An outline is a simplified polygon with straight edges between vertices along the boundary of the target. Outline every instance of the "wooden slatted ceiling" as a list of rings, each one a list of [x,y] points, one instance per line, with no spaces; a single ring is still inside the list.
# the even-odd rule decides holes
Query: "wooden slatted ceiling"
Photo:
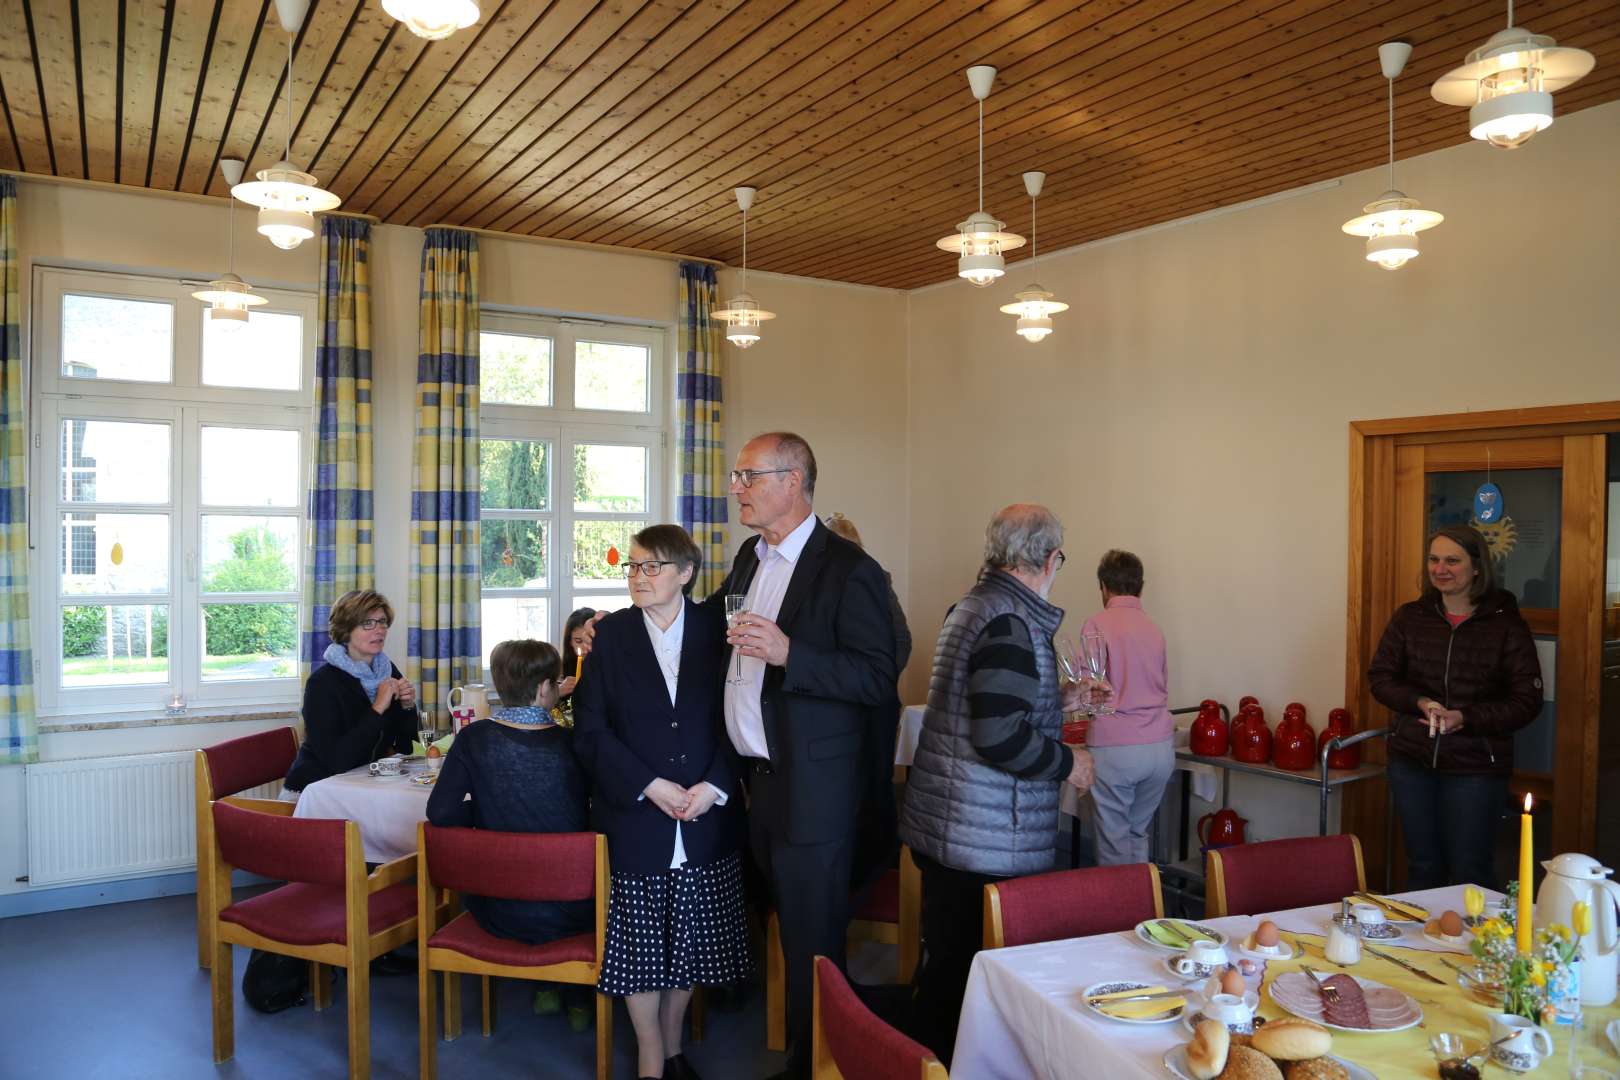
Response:
[[[341,196],[346,208],[403,224],[447,223],[738,261],[739,219],[730,189],[745,183],[762,189],[750,221],[752,267],[905,289],[950,278],[952,260],[932,245],[976,206],[977,124],[963,69],[981,61],[1001,69],[986,112],[985,207],[1026,233],[1029,207],[1018,174],[1036,167],[1050,173],[1040,212],[1042,250],[1071,245],[1374,166],[1384,161],[1384,96],[1374,47],[1397,37],[1416,47],[1396,92],[1400,157],[1468,142],[1466,112],[1433,102],[1428,85],[1506,23],[1499,0],[593,0],[484,0],[480,23],[439,43],[419,40],[383,13],[377,0],[314,0],[295,43],[291,158]],[[285,39],[269,0],[0,0],[0,168],[223,196],[219,158],[243,157],[256,172],[286,154]],[[1527,0],[1516,5],[1520,24],[1596,54],[1597,71],[1556,97],[1560,114],[1620,98],[1620,5],[1613,0]],[[1345,217],[1379,192],[1345,192]]]

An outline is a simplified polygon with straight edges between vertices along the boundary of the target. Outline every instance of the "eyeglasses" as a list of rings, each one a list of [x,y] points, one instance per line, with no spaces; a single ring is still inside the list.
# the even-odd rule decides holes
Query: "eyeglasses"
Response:
[[[751,487],[755,479],[761,476],[792,472],[796,470],[789,468],[779,468],[775,469],[753,469],[731,470],[729,474],[730,484],[734,486],[739,484],[746,489]]]
[[[380,627],[387,628],[392,624],[386,619],[368,618],[361,621],[358,625],[359,629],[372,630]]]
[[[623,565],[625,577],[629,578],[634,576],[638,571],[647,578],[653,578],[658,576],[663,566],[676,566],[676,562],[664,560],[648,560],[640,563],[627,561]]]
[[[1066,554],[1060,549],[1056,552],[1057,560],[1055,570],[1060,570],[1066,561]]]

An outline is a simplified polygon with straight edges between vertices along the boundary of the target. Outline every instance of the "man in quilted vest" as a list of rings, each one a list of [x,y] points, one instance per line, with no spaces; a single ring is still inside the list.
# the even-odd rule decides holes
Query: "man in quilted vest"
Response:
[[[1061,742],[1062,715],[1083,705],[1081,685],[1059,687],[1052,639],[1065,614],[1046,599],[1064,560],[1062,523],[1044,506],[1018,503],[996,513],[986,530],[985,563],[975,587],[949,611],[936,646],[927,707],[900,819],[901,837],[911,848],[922,875],[924,962],[917,976],[917,1036],[948,1064],[970,966],[982,939],[983,885],[1054,868],[1060,784],[1067,782],[1084,792],[1092,780],[1091,754]]]

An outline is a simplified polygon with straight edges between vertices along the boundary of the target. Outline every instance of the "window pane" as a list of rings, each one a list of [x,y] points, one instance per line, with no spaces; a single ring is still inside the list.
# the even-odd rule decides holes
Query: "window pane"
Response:
[[[599,612],[617,611],[631,606],[632,601],[627,591],[620,593],[575,594],[572,599],[573,609],[589,608]]]
[[[165,503],[169,498],[171,428],[167,424],[76,419],[63,420],[60,435],[61,497],[64,502]]]
[[[545,442],[485,439],[480,442],[480,472],[481,504],[484,509],[517,509],[543,511],[549,509],[549,444]]]
[[[283,593],[296,591],[298,587],[296,553],[298,549],[298,521],[289,517],[249,517],[218,515],[202,515],[202,589],[211,593]]]
[[[482,625],[481,630],[484,669],[488,670],[490,656],[495,646],[504,640],[523,639],[550,640],[549,615],[549,599],[542,597],[483,599],[481,606]]]
[[[204,649],[202,675],[205,681],[289,678],[296,674],[297,615],[298,605],[294,603],[264,604],[205,604],[202,609],[204,622]]]
[[[297,507],[300,501],[299,462],[299,431],[206,426],[201,429],[200,462],[202,502],[211,505]]]
[[[1562,516],[1562,471],[1555,469],[1499,469],[1489,474],[1485,471],[1427,474],[1428,531],[1450,524],[1472,525],[1482,532],[1493,553],[1501,586],[1513,592],[1523,608],[1557,608],[1559,604],[1559,562]],[[1485,525],[1474,518],[1475,493],[1487,480],[1494,482],[1501,492],[1502,501],[1496,521]]]
[[[650,350],[642,346],[580,341],[575,345],[575,404],[577,408],[638,412],[649,412],[648,381]]]
[[[591,445],[580,444],[574,447],[574,507],[576,511],[599,512],[640,512],[646,509],[647,467],[647,449],[641,446]]]
[[[210,320],[204,313],[202,380],[205,385],[283,390],[297,390],[301,382],[304,337],[303,316],[294,313],[250,311],[247,324]]]
[[[62,375],[69,378],[110,379],[148,382],[170,382],[172,377],[173,333],[173,306],[168,302],[83,295],[65,294],[62,303]]]
[[[497,333],[480,333],[480,400],[485,403],[548,406],[552,405],[552,342],[549,338]]]
[[[576,588],[611,583],[623,584],[623,562],[628,558],[630,537],[648,525],[645,521],[575,521],[574,526],[574,561],[573,580]],[[609,565],[608,556],[609,549],[616,549],[618,554],[617,565]]]
[[[155,593],[168,591],[170,554],[168,515],[156,514],[118,514],[64,513],[61,522],[63,546],[62,593],[72,595],[103,593]]]
[[[534,519],[499,519],[483,518],[480,531],[482,587],[486,589],[499,588],[543,588],[548,582],[547,545],[548,523]]]
[[[130,606],[68,606],[61,611],[62,687],[68,688],[138,683],[166,683],[168,679],[168,609],[167,605]]]

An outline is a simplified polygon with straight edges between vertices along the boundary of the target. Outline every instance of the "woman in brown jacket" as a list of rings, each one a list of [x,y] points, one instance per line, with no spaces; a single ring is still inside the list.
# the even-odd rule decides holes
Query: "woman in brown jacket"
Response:
[[[1388,774],[1408,853],[1408,888],[1419,889],[1467,882],[1495,886],[1492,854],[1513,763],[1513,735],[1539,715],[1543,699],[1540,667],[1531,633],[1511,592],[1499,588],[1488,544],[1475,528],[1449,525],[1430,535],[1424,595],[1398,609],[1386,628],[1368,672],[1373,696],[1393,712]]]

